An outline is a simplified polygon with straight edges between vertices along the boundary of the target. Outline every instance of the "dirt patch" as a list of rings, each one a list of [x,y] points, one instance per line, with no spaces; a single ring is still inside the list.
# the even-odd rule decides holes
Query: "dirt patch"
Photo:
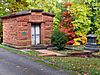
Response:
[[[88,56],[88,58],[91,57],[92,57],[92,52],[74,52],[72,53],[68,53],[68,56],[75,57],[80,57],[87,58]]]
[[[100,58],[100,55],[96,55],[92,53],[94,52],[71,52],[73,53],[68,53],[67,56],[70,57],[77,57],[88,58],[92,58],[92,57],[96,58]]]
[[[53,51],[45,50],[34,50],[40,53],[39,56],[62,56],[64,55]]]

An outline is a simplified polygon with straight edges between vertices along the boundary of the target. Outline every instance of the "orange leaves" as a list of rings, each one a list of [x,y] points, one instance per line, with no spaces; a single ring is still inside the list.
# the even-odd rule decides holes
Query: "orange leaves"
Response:
[[[72,3],[68,2],[65,2],[64,5],[65,8],[69,6],[72,6]]]
[[[73,16],[70,15],[70,10],[66,10],[66,11],[63,12],[62,16],[63,18],[60,25],[60,31],[65,33],[68,40],[67,45],[72,45],[74,42],[74,40],[73,40],[76,36],[74,31],[72,22],[73,20],[72,21],[73,17]],[[64,4],[64,8],[68,9],[67,8],[69,7],[67,6],[72,6],[72,3],[68,2],[65,2]]]
[[[65,31],[65,33],[67,33],[73,30],[73,28],[66,28]]]
[[[63,12],[62,16],[64,16],[68,15],[68,12]]]
[[[71,40],[66,43],[68,45],[73,45],[74,44],[74,40]]]

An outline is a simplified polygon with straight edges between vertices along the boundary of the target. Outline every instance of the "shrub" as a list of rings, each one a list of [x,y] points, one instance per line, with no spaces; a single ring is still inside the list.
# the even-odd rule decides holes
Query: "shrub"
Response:
[[[55,31],[52,36],[51,38],[51,42],[53,46],[57,47],[58,50],[63,50],[66,44],[67,40],[65,33],[59,31]]]

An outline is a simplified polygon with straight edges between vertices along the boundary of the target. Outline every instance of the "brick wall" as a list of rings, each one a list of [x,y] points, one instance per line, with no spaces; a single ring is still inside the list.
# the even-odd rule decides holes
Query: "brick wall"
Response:
[[[7,18],[3,19],[3,43],[5,43],[15,46],[30,46],[31,44],[31,36],[30,32],[31,28],[31,24],[27,22],[29,21],[29,15],[25,15],[27,16],[21,16],[17,17]]]
[[[44,27],[41,28],[42,32],[41,30],[41,35],[43,40],[41,41],[46,45],[51,45],[51,37],[53,30],[53,17],[52,16],[44,15],[43,16],[43,20],[44,22],[42,26]]]
[[[29,16],[31,15],[27,15],[25,16],[21,16],[17,17],[17,28],[16,26],[17,32],[17,46],[30,46],[31,44],[31,33],[30,35],[31,26],[29,22]]]
[[[14,44],[15,46],[16,42],[16,37],[17,33],[16,28],[16,18],[5,18],[7,19],[3,19],[3,42],[10,44]]]

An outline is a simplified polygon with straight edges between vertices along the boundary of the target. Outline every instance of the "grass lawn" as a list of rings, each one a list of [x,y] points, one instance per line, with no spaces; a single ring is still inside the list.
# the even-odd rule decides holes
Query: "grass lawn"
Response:
[[[53,63],[53,65],[57,66],[57,67],[61,68],[66,71],[67,70],[71,70],[76,71],[80,74],[84,75],[85,73],[89,75],[100,75],[100,59],[92,58],[86,58],[72,57],[44,57],[43,59],[47,60]]]
[[[98,53],[94,53],[92,54],[96,55],[100,56],[100,52],[96,52]]]
[[[98,58],[87,58],[73,57],[42,57],[38,56],[38,53],[34,51],[24,51],[26,52],[22,51],[19,51],[13,48],[11,48],[4,46],[0,45],[1,48],[4,48],[12,52],[23,55],[30,56],[32,57],[32,58],[30,58],[34,61],[40,62],[49,66],[53,66],[52,67],[60,69],[66,71],[70,70],[74,71],[78,73],[77,75],[100,75],[100,59]],[[37,57],[35,58],[33,58],[33,57]]]

